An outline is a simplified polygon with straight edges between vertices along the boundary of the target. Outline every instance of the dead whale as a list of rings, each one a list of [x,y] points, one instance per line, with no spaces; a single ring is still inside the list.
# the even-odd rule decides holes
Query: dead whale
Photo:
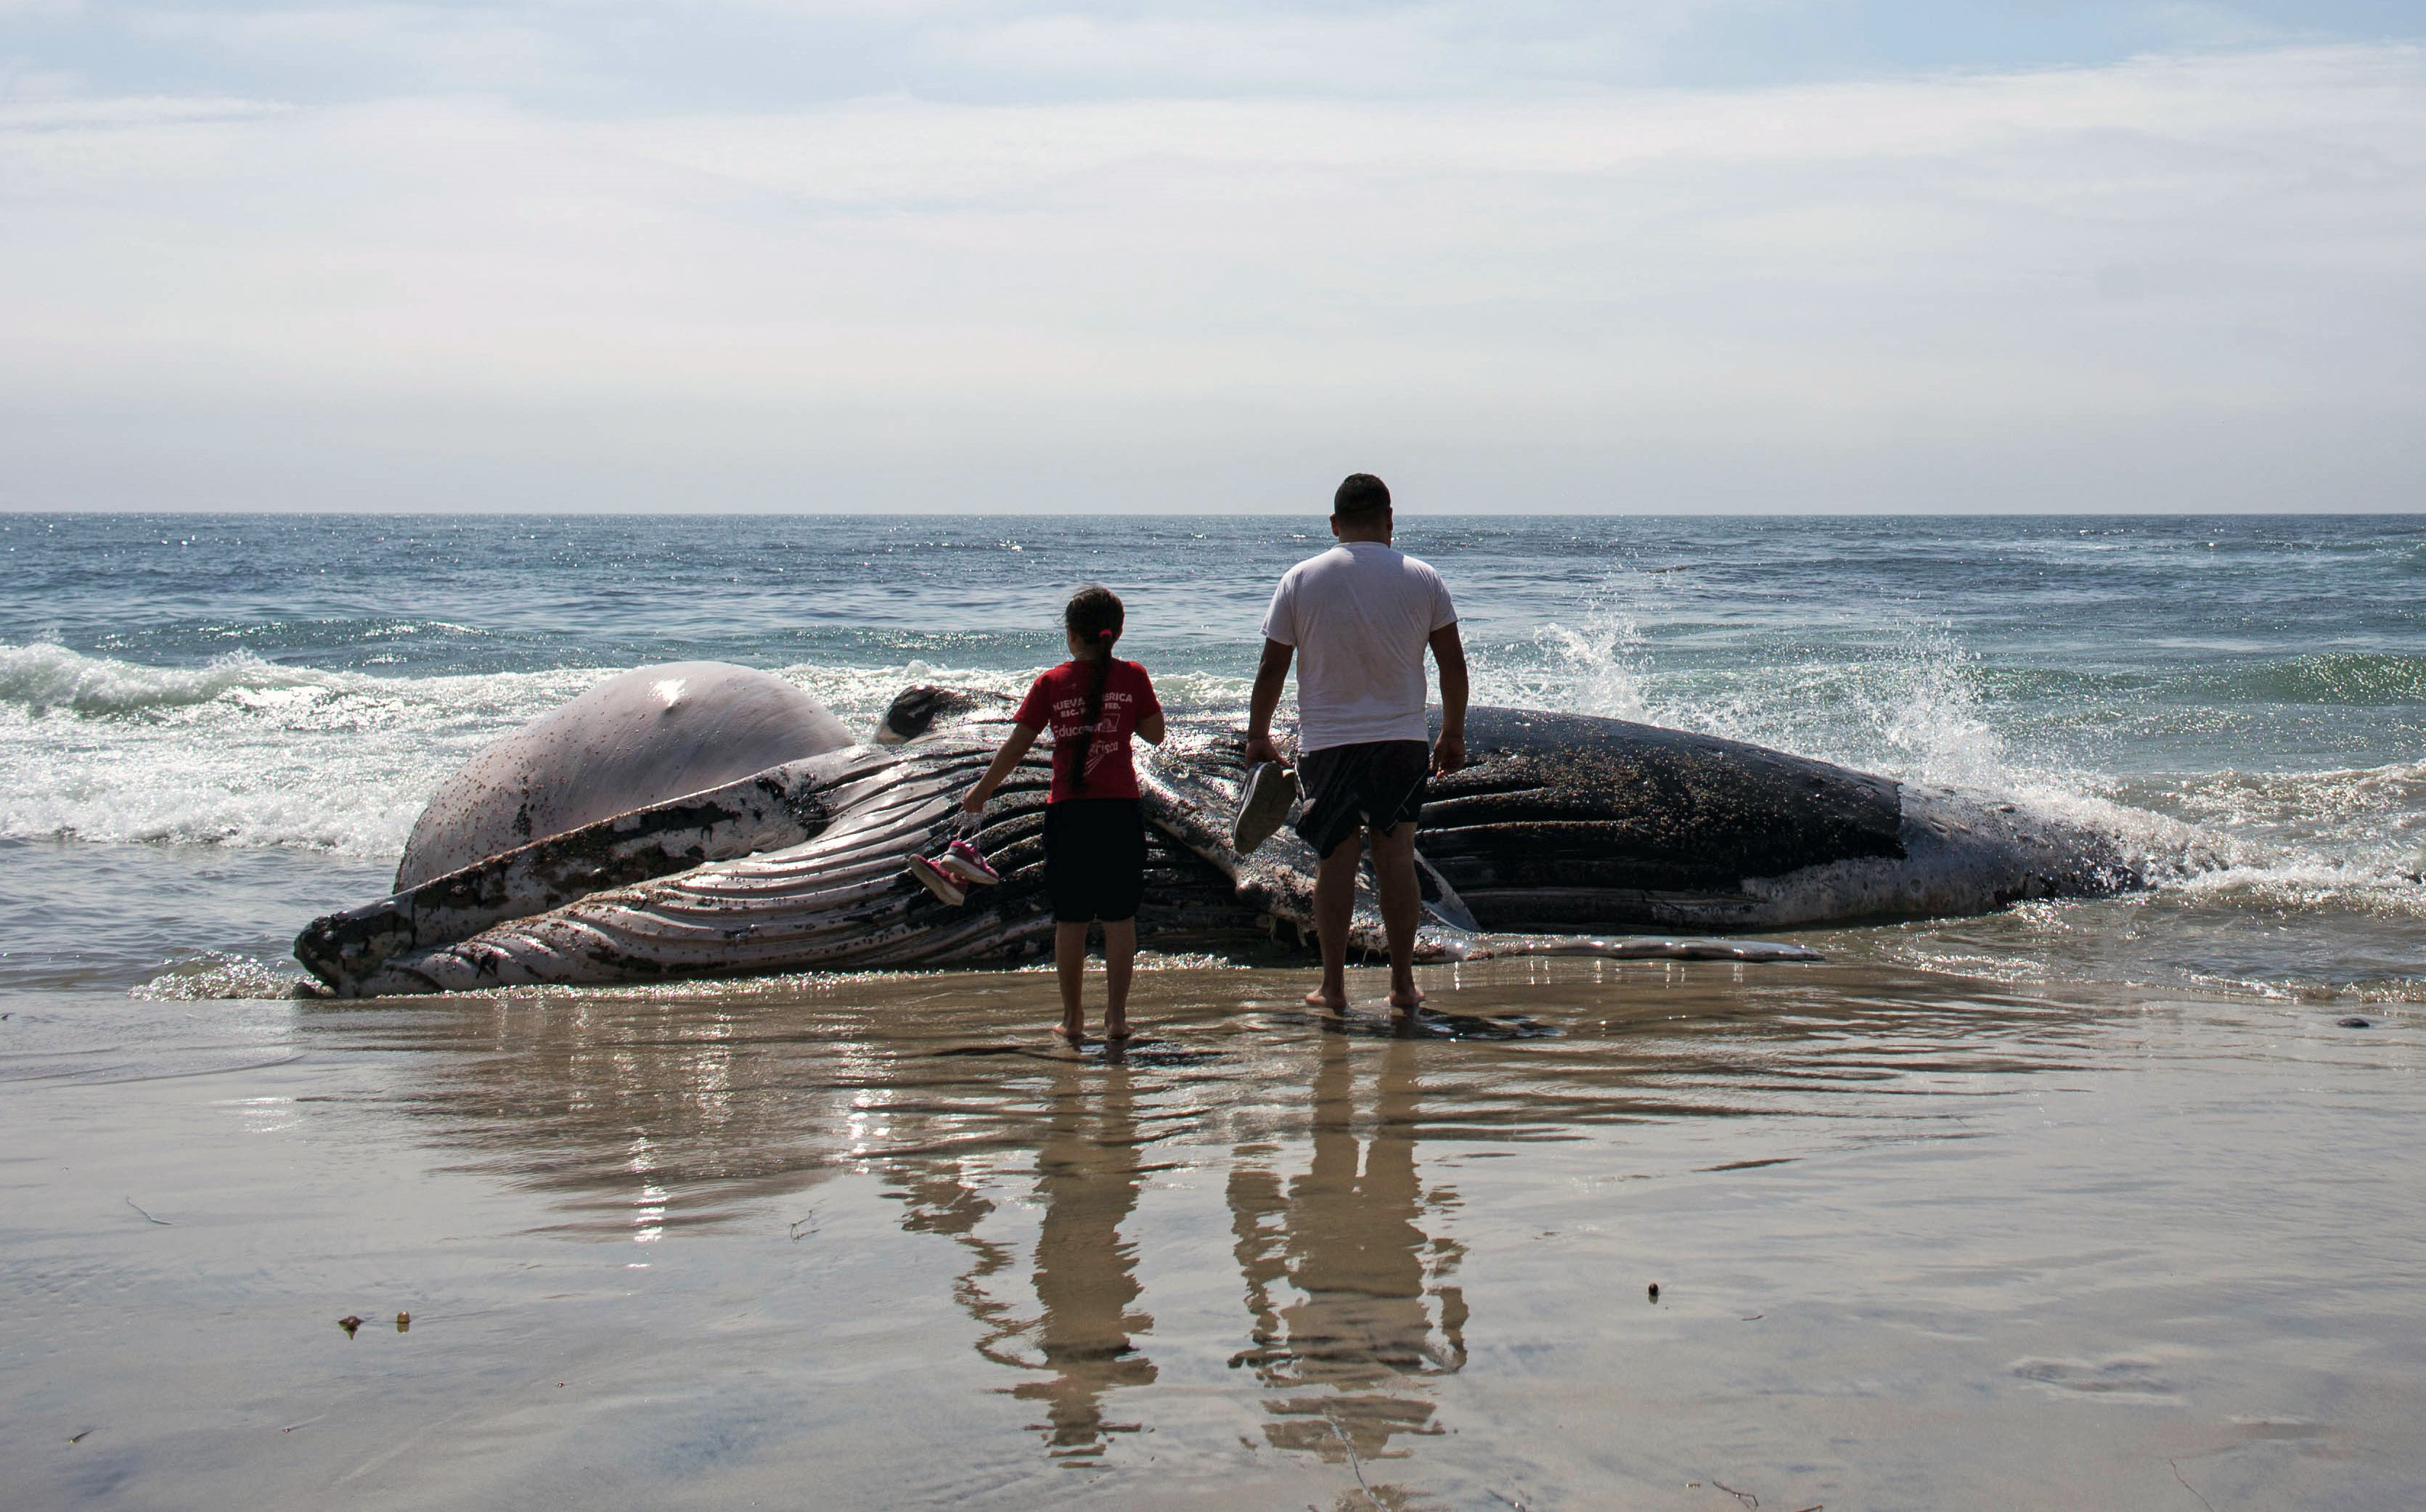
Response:
[[[906,857],[937,844],[1004,730],[1000,700],[914,688],[895,702],[877,741],[795,752],[731,780],[648,801],[500,850],[362,908],[315,920],[297,941],[297,957],[332,989],[349,995],[449,991],[531,983],[595,984],[788,972],[1017,962],[1050,949],[1041,844],[1047,769],[1031,759],[990,803],[978,841],[1006,881],[945,906],[902,873]],[[1727,938],[1613,938],[1633,929],[1731,933],[1899,915],[1980,912],[2026,897],[2108,891],[2138,882],[2110,838],[2014,810],[1733,741],[1622,721],[1523,710],[1479,709],[1468,716],[1469,767],[1435,783],[1420,845],[1427,909],[1417,954],[1433,961],[1520,953],[1813,959],[1803,947]],[[1246,858],[1229,846],[1228,819],[1243,775],[1228,721],[1178,720],[1164,749],[1140,751],[1151,870],[1140,937],[1160,950],[1238,951],[1269,939],[1310,937],[1313,856],[1287,831]],[[1379,913],[1361,894],[1353,942],[1380,948]],[[822,722],[804,721],[793,738],[809,747],[833,739]],[[648,770],[689,771],[678,748]],[[613,681],[646,687],[658,668]]]

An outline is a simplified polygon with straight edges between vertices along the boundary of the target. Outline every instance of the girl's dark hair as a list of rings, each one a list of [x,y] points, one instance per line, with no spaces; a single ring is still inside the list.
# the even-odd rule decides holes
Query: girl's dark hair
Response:
[[[1124,605],[1115,594],[1100,586],[1089,586],[1073,596],[1065,607],[1065,628],[1081,641],[1099,648],[1100,653],[1092,659],[1093,671],[1081,727],[1073,750],[1072,783],[1075,790],[1083,791],[1086,785],[1087,761],[1101,715],[1111,664],[1111,651],[1124,626]]]

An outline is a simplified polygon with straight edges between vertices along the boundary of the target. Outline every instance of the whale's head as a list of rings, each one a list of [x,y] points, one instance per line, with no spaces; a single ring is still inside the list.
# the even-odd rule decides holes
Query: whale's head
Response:
[[[395,881],[398,893],[512,849],[606,818],[719,786],[775,765],[853,745],[849,732],[817,699],[781,676],[730,664],[692,662],[641,668],[606,680],[560,707],[483,748],[440,786],[414,826]]]

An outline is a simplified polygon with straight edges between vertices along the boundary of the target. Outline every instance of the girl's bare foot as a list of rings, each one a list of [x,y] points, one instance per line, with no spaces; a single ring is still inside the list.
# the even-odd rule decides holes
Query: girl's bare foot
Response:
[[[1083,1046],[1085,1039],[1083,1024],[1074,1025],[1063,1021],[1053,1026],[1052,1032],[1073,1046]]]
[[[1107,1041],[1124,1041],[1130,1037],[1131,1032],[1124,1019],[1116,1020],[1108,1018],[1104,1033],[1104,1037]]]
[[[1305,994],[1302,1001],[1306,1006],[1335,1013],[1343,1013],[1349,1005],[1345,991],[1335,994],[1317,989]]]

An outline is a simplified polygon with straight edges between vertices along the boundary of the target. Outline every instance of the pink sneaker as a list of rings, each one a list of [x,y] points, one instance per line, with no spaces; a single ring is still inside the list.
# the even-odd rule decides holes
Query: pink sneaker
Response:
[[[905,864],[909,874],[946,905],[958,907],[965,901],[965,893],[953,878],[926,858],[913,855]]]
[[[956,838],[933,864],[962,883],[979,885],[996,885],[1002,878],[971,843]]]

